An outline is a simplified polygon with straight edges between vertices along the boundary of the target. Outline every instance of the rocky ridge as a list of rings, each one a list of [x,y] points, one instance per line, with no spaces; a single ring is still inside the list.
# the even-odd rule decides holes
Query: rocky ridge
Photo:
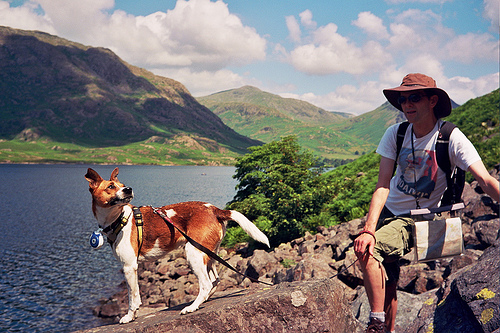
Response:
[[[187,316],[178,317],[179,305],[193,301],[198,291],[197,280],[190,270],[181,250],[176,251],[160,261],[141,263],[139,275],[142,301],[142,315],[164,309],[177,311],[159,311],[161,324],[141,322],[139,318],[133,326],[106,326],[89,331],[104,332],[118,329],[128,332],[146,331],[146,327],[157,327],[147,331],[155,332],[175,327],[184,332],[218,332],[222,330],[245,332],[264,332],[272,327],[269,322],[287,322],[291,325],[274,326],[273,331],[297,332],[305,329],[309,332],[359,332],[364,327],[369,309],[364,291],[361,271],[355,261],[352,243],[364,223],[364,219],[358,219],[337,226],[319,229],[316,235],[308,234],[289,243],[283,244],[271,251],[259,250],[251,251],[246,244],[231,250],[221,250],[220,255],[241,272],[277,286],[271,288],[255,283],[225,268],[219,268],[221,282],[212,300],[203,304],[200,310]],[[396,332],[500,332],[500,298],[499,275],[500,267],[499,206],[481,191],[477,183],[466,185],[463,197],[466,207],[463,212],[463,226],[466,251],[462,256],[425,263],[412,263],[412,252],[404,258],[398,289],[399,307]],[[102,299],[94,311],[95,315],[113,320],[126,313],[128,303],[124,283],[123,290],[108,299]],[[234,322],[224,317],[228,311],[241,316],[252,313],[250,322]],[[322,325],[316,325],[313,318],[323,318]],[[497,180],[500,164],[494,172]],[[305,295],[304,302],[297,295]],[[293,306],[294,300],[302,306]],[[335,315],[338,321],[330,322]],[[300,316],[301,322],[293,321]],[[258,297],[262,302],[257,301],[252,297]]]

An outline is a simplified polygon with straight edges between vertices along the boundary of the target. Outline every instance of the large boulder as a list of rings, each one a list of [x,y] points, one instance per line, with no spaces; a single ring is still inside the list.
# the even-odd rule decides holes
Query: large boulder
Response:
[[[125,325],[112,325],[104,326],[84,331],[88,333],[125,332],[147,332],[151,333],[160,332],[183,333],[256,332],[317,332],[350,333],[362,332],[363,328],[352,314],[344,291],[346,287],[336,279],[323,279],[304,282],[284,283],[270,288],[248,289],[217,297],[203,304],[199,310],[193,313],[180,316],[179,311],[184,305],[139,316],[138,320]]]
[[[466,267],[451,275],[445,285],[421,308],[417,317],[405,331],[409,333],[432,332],[460,333],[465,332],[497,332],[500,328],[500,290],[499,283],[500,261],[500,243],[498,239],[493,246],[489,247],[475,264]]]

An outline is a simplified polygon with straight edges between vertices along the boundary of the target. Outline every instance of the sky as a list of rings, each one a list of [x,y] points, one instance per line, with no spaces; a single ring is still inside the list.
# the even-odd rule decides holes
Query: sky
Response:
[[[90,46],[109,48],[128,63],[180,82],[196,97],[249,85],[271,93],[307,101],[326,110],[360,114],[373,110],[385,102],[381,89],[399,86],[406,73],[420,72],[433,77],[458,105],[499,88],[499,0],[188,0],[0,0],[0,25],[20,29],[42,31]]]

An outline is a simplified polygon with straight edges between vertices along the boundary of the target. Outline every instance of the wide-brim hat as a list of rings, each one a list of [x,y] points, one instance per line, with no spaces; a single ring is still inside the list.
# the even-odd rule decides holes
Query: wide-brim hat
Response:
[[[403,112],[401,105],[397,102],[401,92],[420,90],[432,90],[431,95],[438,95],[438,101],[434,109],[434,113],[437,118],[443,118],[450,115],[452,108],[450,99],[447,93],[443,90],[437,87],[435,80],[428,76],[418,73],[413,73],[405,76],[400,86],[390,89],[384,89],[383,92],[388,101],[399,110]]]

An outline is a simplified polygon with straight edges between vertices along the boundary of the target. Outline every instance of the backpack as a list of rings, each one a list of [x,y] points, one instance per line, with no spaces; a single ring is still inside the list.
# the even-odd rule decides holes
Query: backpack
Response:
[[[438,166],[446,173],[447,187],[441,200],[441,205],[442,207],[451,205],[457,203],[463,202],[461,198],[465,183],[465,171],[457,167],[453,171],[451,168],[451,164],[449,159],[448,150],[449,140],[451,133],[456,126],[453,123],[444,121],[440,129],[435,147]],[[397,161],[402,145],[409,122],[404,122],[399,125],[397,136],[397,141],[396,160],[394,166],[394,173],[396,169]]]

